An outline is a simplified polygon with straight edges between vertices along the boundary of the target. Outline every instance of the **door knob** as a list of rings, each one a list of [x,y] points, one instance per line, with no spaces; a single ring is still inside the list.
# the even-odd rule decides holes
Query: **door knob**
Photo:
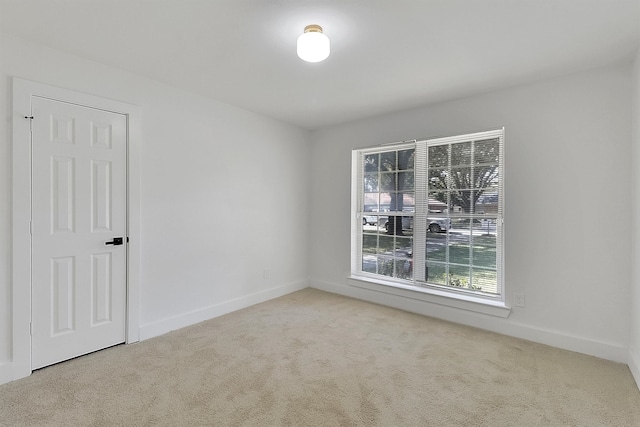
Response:
[[[114,237],[112,241],[109,242],[105,242],[105,245],[112,245],[116,246],[119,245],[123,245],[123,237]]]

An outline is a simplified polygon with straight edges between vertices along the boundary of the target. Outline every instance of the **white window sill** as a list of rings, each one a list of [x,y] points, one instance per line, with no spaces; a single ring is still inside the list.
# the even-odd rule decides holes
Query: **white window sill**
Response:
[[[425,288],[397,283],[364,276],[359,276],[351,275],[348,279],[349,284],[353,286],[386,293],[398,296],[420,300],[432,303],[499,317],[503,318],[507,318],[512,310],[502,301],[495,301],[469,295],[443,291],[437,289]]]

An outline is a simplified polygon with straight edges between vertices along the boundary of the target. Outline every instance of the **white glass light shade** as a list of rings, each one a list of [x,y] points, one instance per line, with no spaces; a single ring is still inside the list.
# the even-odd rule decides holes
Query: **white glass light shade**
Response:
[[[322,33],[322,28],[317,25],[308,25],[305,29],[303,34],[298,37],[297,44],[297,53],[300,58],[308,62],[319,62],[327,58],[330,53],[330,41],[328,37]]]

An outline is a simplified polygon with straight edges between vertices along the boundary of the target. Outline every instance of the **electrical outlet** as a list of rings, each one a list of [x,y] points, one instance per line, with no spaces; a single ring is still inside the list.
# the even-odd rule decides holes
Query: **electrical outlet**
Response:
[[[514,293],[513,296],[513,305],[516,307],[525,307],[525,297],[524,293]]]

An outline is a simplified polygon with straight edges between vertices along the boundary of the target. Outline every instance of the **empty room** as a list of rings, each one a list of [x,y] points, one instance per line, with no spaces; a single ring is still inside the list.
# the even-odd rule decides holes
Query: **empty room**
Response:
[[[640,426],[640,17],[640,0],[0,0],[0,357],[0,426],[139,425]]]

